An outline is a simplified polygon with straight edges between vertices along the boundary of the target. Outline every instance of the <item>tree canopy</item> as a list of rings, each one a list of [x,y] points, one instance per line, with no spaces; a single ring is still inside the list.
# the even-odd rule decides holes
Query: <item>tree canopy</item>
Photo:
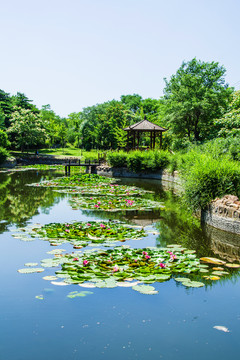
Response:
[[[165,79],[166,86],[164,91],[165,95],[164,97],[166,109],[166,114],[167,124],[173,134],[183,138],[187,138],[191,141],[201,141],[211,138],[214,123],[214,119],[220,117],[226,110],[230,98],[233,91],[225,82],[224,77],[226,70],[216,62],[201,62],[195,58],[188,62],[184,62],[174,75],[170,78],[170,82]]]

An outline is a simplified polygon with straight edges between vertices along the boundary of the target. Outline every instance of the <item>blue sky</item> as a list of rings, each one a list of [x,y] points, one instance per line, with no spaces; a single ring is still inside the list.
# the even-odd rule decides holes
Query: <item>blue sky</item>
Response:
[[[144,98],[158,98],[163,95],[164,77],[168,79],[175,73],[183,61],[188,61],[195,57],[203,61],[215,61],[227,68],[226,81],[232,86],[240,89],[240,69],[239,24],[240,4],[239,0],[76,0],[1,0],[0,13],[1,48],[0,65],[0,88],[12,95],[18,91],[24,93],[39,107],[48,103],[59,116],[67,116],[70,112],[80,112],[82,108],[113,99],[119,99],[122,94],[138,93]]]

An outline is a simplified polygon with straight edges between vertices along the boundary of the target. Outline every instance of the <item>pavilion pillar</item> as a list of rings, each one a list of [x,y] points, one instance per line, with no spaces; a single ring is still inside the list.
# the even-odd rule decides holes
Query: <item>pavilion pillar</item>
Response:
[[[135,132],[133,132],[133,150],[135,150]]]
[[[139,141],[140,135],[138,130],[137,135],[137,148],[139,151]]]
[[[156,134],[154,130],[153,135],[153,149],[155,149],[155,138]]]
[[[162,149],[162,131],[160,131],[160,149]]]
[[[152,130],[150,133],[150,149],[152,149]]]

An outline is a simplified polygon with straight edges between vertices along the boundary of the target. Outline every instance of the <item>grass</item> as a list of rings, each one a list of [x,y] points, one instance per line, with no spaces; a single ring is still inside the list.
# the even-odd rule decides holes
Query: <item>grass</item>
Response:
[[[47,155],[59,157],[77,157],[80,159],[90,158],[94,158],[94,159],[98,157],[98,153],[102,153],[94,149],[95,150],[87,151],[78,148],[59,148],[55,149],[39,149],[38,152],[39,155]],[[11,151],[11,154],[17,156],[34,155],[36,154],[36,150],[31,150],[30,148],[30,150],[23,152],[24,153],[17,151]]]

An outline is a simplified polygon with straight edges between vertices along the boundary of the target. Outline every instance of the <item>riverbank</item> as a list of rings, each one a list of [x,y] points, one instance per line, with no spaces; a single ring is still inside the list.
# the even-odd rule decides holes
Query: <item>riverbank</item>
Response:
[[[206,224],[218,229],[238,235],[240,235],[240,202],[237,196],[227,195],[220,199],[218,198],[211,202],[211,203],[206,210],[202,210],[196,213],[201,219],[202,223]],[[110,177],[136,178],[141,179],[149,179],[160,180],[162,185],[165,187],[173,189],[177,192],[181,192],[181,179],[177,171],[170,173],[166,171],[160,171],[153,173],[137,173],[130,171],[126,168],[117,168],[105,166],[99,166],[97,169],[97,174],[100,175]]]
[[[209,206],[204,210],[197,212],[197,214],[201,219],[202,223],[207,224],[213,227],[233,234],[240,235],[240,204],[239,199],[235,196],[228,195],[223,198],[213,200]],[[97,167],[96,172],[99,175],[109,177],[122,178],[127,178],[150,179],[159,180],[165,188],[174,190],[177,193],[182,192],[181,179],[177,170],[171,173],[164,170],[160,170],[156,172],[146,172],[136,173],[124,167],[120,168],[110,167],[107,165],[104,165]],[[2,167],[13,168],[17,165],[33,165],[37,164],[56,165],[61,165],[65,163],[69,160],[73,160],[77,158],[70,157],[60,158],[56,156],[38,156],[32,155],[24,158],[12,159],[4,164],[2,164]]]

